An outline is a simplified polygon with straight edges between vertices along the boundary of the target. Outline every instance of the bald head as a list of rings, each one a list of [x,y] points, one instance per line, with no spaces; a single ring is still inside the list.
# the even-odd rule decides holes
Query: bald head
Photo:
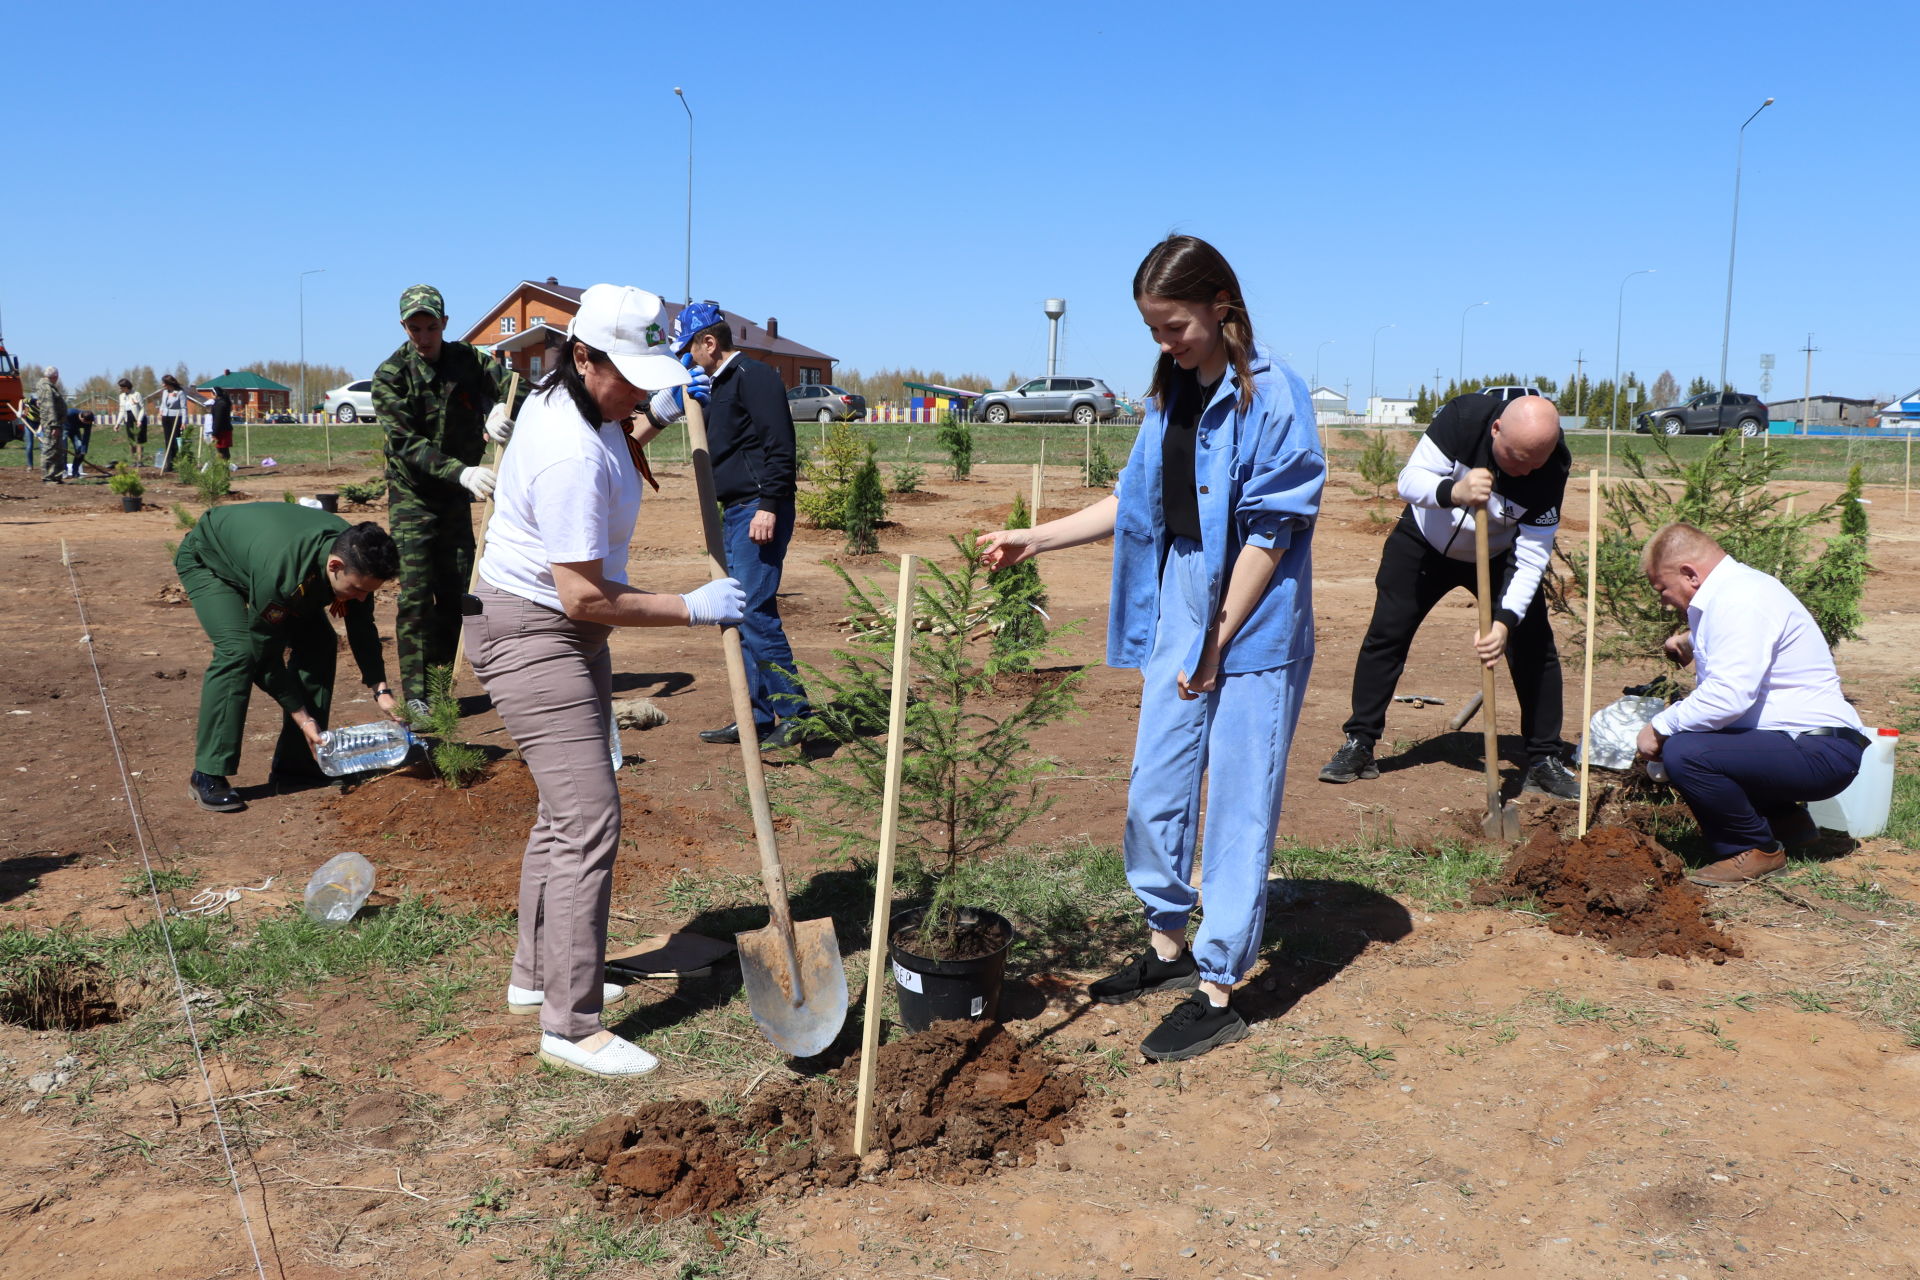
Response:
[[[1493,450],[1501,471],[1510,476],[1523,476],[1535,471],[1549,460],[1562,440],[1557,407],[1552,400],[1539,396],[1523,396],[1507,403],[1492,425]]]
[[[1710,535],[1690,524],[1675,521],[1656,531],[1644,546],[1641,557],[1641,568],[1663,603],[1672,608],[1684,610],[1712,570],[1727,556],[1724,550]]]

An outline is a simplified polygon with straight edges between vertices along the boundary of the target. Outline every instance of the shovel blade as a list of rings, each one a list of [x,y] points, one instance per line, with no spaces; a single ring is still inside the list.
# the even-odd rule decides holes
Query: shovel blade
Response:
[[[1521,822],[1517,806],[1510,801],[1495,808],[1491,808],[1483,821],[1483,834],[1487,840],[1510,843],[1517,843],[1521,837]]]
[[[795,1057],[811,1057],[829,1048],[843,1027],[848,1009],[848,992],[845,972],[831,918],[793,922],[793,954],[798,972],[789,962],[785,940],[776,925],[737,934],[738,958],[751,1013],[772,1044]]]

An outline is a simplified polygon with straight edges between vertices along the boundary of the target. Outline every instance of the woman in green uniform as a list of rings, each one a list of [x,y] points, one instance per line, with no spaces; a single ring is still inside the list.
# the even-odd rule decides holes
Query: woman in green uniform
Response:
[[[180,544],[174,566],[214,650],[203,681],[190,795],[204,809],[226,813],[246,807],[226,778],[237,770],[251,686],[257,685],[283,707],[285,718],[273,760],[273,773],[285,776],[318,775],[312,753],[327,727],[338,645],[328,612],[344,617],[348,640],[362,677],[385,714],[402,720],[386,681],[380,642],[372,617],[371,595],[398,574],[398,553],[390,534],[372,521],[352,526],[335,514],[288,503],[256,503],[217,507],[204,514]]]

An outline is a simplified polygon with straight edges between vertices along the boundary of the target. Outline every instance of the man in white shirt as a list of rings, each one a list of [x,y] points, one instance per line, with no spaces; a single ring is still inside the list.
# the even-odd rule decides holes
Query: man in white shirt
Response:
[[[1696,685],[1691,695],[1661,712],[1642,730],[1637,745],[1640,756],[1664,761],[1672,784],[1685,799],[1718,860],[1690,874],[1695,883],[1724,889],[1776,874],[1786,867],[1788,848],[1810,843],[1819,835],[1805,802],[1835,797],[1854,780],[1867,742],[1859,717],[1843,696],[1830,649],[1808,611],[1780,581],[1729,556],[1710,536],[1690,524],[1672,523],[1657,531],[1643,549],[1641,566],[1665,606],[1685,611],[1689,628],[1666,641],[1666,653],[1677,662],[1696,665]]]

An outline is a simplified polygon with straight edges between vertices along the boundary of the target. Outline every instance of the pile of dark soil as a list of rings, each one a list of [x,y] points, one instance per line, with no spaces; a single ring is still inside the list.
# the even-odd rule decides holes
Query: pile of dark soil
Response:
[[[997,1023],[938,1022],[927,1031],[879,1048],[868,1156],[865,1164],[851,1155],[859,1058],[852,1058],[830,1076],[798,1081],[753,1100],[734,1115],[713,1114],[702,1101],[663,1101],[609,1117],[580,1135],[549,1145],[543,1159],[553,1168],[599,1167],[589,1194],[610,1205],[654,1220],[718,1210],[767,1195],[796,1196],[814,1187],[845,1187],[864,1172],[963,1184],[995,1168],[1031,1163],[1041,1142],[1060,1145],[1074,1108],[1085,1096],[1084,1081],[1040,1050],[1025,1048]]]
[[[1638,832],[1620,827],[1593,827],[1584,838],[1570,842],[1543,825],[1507,861],[1499,875],[1475,887],[1473,901],[1484,906],[1515,898],[1535,898],[1551,913],[1549,926],[1556,934],[1597,937],[1612,950],[1631,957],[1670,955],[1703,958],[1719,963],[1743,954],[1740,947],[1704,917],[1705,895],[1686,880],[1684,864],[1676,856]]]

